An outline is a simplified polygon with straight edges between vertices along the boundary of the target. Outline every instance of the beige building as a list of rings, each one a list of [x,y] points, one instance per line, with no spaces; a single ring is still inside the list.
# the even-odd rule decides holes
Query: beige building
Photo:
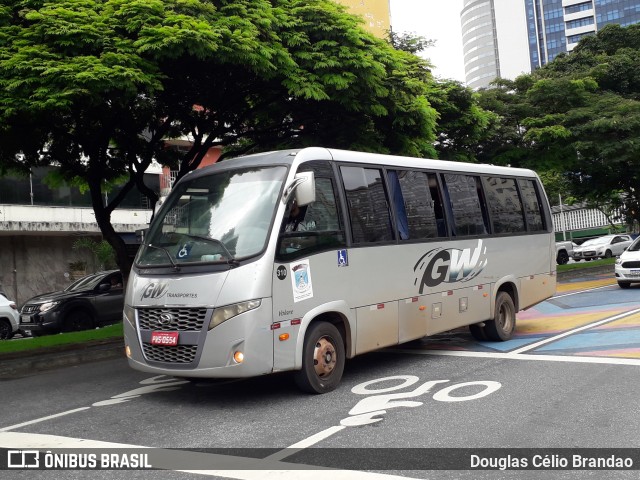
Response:
[[[376,36],[380,38],[386,38],[387,34],[390,29],[390,0],[334,0],[345,5],[346,5],[352,13],[359,15],[364,19],[364,27]]]

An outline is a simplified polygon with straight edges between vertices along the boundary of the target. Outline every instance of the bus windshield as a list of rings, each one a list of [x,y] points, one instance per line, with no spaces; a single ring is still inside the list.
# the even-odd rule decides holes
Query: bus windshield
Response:
[[[286,171],[284,165],[275,167],[232,170],[195,178],[178,183],[154,219],[144,245],[139,252],[135,263],[141,266],[177,266],[186,264],[219,262],[228,263],[258,254],[263,250]]]

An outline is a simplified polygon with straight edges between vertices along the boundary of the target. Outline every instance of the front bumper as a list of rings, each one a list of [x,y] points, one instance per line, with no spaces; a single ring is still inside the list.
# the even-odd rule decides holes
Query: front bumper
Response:
[[[27,335],[30,335],[44,333],[55,333],[59,332],[61,328],[60,321],[60,314],[56,311],[46,311],[48,312],[41,313],[25,314],[21,313],[20,318],[19,329]]]
[[[640,283],[640,268],[624,268],[616,264],[615,269],[615,275],[617,282]]]
[[[598,255],[598,253],[594,251],[590,251],[588,252],[582,252],[578,253],[574,252],[573,257],[574,260],[583,260],[581,259],[587,260],[596,259],[602,257],[604,257],[604,253],[603,255]]]
[[[202,329],[198,331],[179,331],[178,346],[150,346],[151,330],[140,329],[138,319],[127,316],[131,309],[125,308],[124,329],[125,345],[127,349],[129,366],[142,371],[179,377],[208,378],[238,378],[251,377],[271,373],[273,369],[273,333],[271,329],[272,303],[270,298],[263,298],[259,307],[236,316],[208,331],[210,312],[206,318]],[[244,354],[244,360],[241,364],[234,361],[234,354],[237,350]],[[192,350],[188,357],[184,350]]]

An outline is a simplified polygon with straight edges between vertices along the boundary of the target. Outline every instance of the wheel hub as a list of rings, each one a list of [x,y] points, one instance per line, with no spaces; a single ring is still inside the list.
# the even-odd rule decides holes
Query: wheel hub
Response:
[[[314,351],[314,367],[316,374],[320,377],[324,377],[330,375],[336,366],[336,353],[335,348],[330,339],[326,337],[322,337],[316,343]]]

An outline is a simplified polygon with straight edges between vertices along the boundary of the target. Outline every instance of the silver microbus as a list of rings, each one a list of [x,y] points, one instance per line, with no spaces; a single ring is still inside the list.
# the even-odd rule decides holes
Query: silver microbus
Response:
[[[316,148],[270,152],[228,160],[190,173],[180,180],[157,212],[132,267],[125,300],[124,329],[128,361],[133,368],[147,372],[190,378],[241,378],[291,370],[300,389],[320,394],[335,389],[341,378],[346,358],[467,325],[476,339],[508,340],[514,332],[517,312],[553,296],[556,284],[555,244],[549,206],[538,176],[530,170]]]

